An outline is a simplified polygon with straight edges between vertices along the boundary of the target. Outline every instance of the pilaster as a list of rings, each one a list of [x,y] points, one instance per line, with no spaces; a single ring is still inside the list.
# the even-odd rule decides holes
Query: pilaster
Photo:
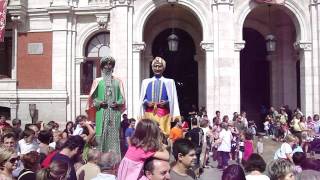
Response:
[[[133,60],[132,53],[132,33],[133,25],[132,21],[133,17],[133,9],[132,4],[130,0],[112,0],[112,8],[110,16],[110,38],[111,52],[112,56],[116,59],[116,66],[114,70],[115,76],[119,77],[124,83],[124,87],[126,96],[130,99],[132,97],[128,97],[128,94],[131,93],[128,88],[128,84],[132,79],[133,75],[132,68],[131,69]],[[129,113],[133,114],[132,106],[130,107],[127,103],[127,108]]]
[[[86,62],[84,57],[76,57],[74,62],[75,62],[75,94],[75,114],[77,115],[81,114],[81,101],[80,97],[81,93],[81,64]]]
[[[139,73],[133,73],[133,71],[137,72],[141,72],[140,71],[141,62],[143,62],[141,52],[145,49],[145,45],[146,46],[144,42],[139,42],[141,43],[135,43],[132,45],[132,49],[133,57],[131,67],[128,67],[132,70],[132,74],[131,81],[128,81],[128,97],[130,100],[128,99],[128,115],[132,117],[137,118],[139,115],[139,97],[140,99],[141,74]]]
[[[200,46],[205,52],[206,60],[205,64],[206,70],[205,69],[206,75],[206,105],[207,113],[209,117],[213,117],[215,110],[216,106],[215,102],[216,102],[215,96],[216,98],[217,86],[219,86],[215,84],[216,80],[215,71],[217,70],[215,65],[214,54],[214,43],[212,42],[201,42]]]
[[[319,114],[320,112],[320,102],[319,104],[320,98],[320,80],[319,75],[320,77],[319,66],[320,66],[319,61],[320,56],[319,52],[320,46],[320,33],[319,29],[320,23],[320,15],[319,17],[320,9],[320,0],[311,0],[309,10],[310,8],[310,19],[312,39],[312,59],[313,79],[313,83],[314,103],[315,103],[313,108],[314,112],[315,113]]]
[[[235,50],[234,39],[235,39],[234,30],[234,0],[213,0],[211,4],[212,4],[213,17],[214,35],[215,49],[214,59],[215,63],[215,88],[217,89],[215,99],[215,103],[217,103],[214,110],[220,110],[224,114],[232,115],[233,112],[240,109],[240,97],[235,93],[235,89],[240,89],[240,87],[235,87],[238,83],[234,83],[234,79],[240,79],[239,74],[235,73],[239,70],[239,62],[236,62],[234,50]],[[227,22],[233,22],[231,23],[225,23]]]
[[[241,104],[240,99],[241,99],[240,82],[240,52],[244,47],[245,49],[245,41],[241,40],[234,43],[234,58],[233,63],[234,67],[232,71],[233,77],[233,82],[231,85],[232,87],[233,97],[236,101],[232,102],[234,103],[234,112],[240,112],[241,109],[240,108]]]
[[[67,94],[66,105],[66,121],[70,121],[74,119],[76,115],[75,102],[75,79],[74,75],[75,67],[73,62],[75,58],[74,55],[75,53],[72,47],[75,47],[75,23],[74,8],[69,0],[60,0],[56,1],[52,1],[51,6],[47,8],[49,14],[52,22],[52,78],[52,89],[64,92]]]
[[[313,83],[312,64],[312,60],[311,62],[312,56],[312,44],[309,42],[296,42],[295,44],[295,48],[299,51],[300,57],[300,79],[301,99],[301,108],[302,112],[306,114],[307,116],[315,113],[314,109],[313,88]]]

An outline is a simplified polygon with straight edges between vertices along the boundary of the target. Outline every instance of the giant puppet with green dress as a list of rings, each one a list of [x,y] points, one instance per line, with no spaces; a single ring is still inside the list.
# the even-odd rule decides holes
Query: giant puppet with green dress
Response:
[[[96,140],[98,144],[98,149],[104,152],[113,151],[120,155],[120,145],[119,132],[121,119],[121,115],[125,110],[125,97],[124,92],[123,85],[122,81],[118,78],[112,75],[115,64],[115,59],[112,57],[103,57],[100,62],[100,66],[102,73],[102,77],[96,78],[93,82],[90,92],[87,105],[87,112],[90,119],[95,119],[96,129]]]
[[[152,62],[152,68],[154,75],[152,78],[148,78],[143,80],[142,82],[140,98],[140,118],[144,118],[153,120],[157,122],[160,126],[160,128],[164,134],[169,135],[171,122],[172,120],[181,119],[177,94],[175,83],[173,79],[163,77],[163,73],[166,67],[166,63],[164,59],[160,57],[156,57]]]

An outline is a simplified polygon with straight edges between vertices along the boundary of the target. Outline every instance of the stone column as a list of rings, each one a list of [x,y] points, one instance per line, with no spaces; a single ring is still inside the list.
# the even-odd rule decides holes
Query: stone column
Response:
[[[85,58],[83,57],[77,57],[75,60],[75,104],[75,112],[76,116],[81,114],[81,98],[80,100],[81,92],[81,64],[85,62]]]
[[[220,110],[222,115],[226,114],[231,116],[233,112],[239,110],[240,99],[234,91],[240,87],[236,87],[237,83],[234,84],[234,80],[239,79],[239,76],[233,72],[239,71],[239,66],[235,66],[240,63],[238,62],[235,63],[234,52],[234,41],[235,37],[234,28],[234,4],[233,0],[214,0],[212,4],[213,17],[214,21],[214,34],[215,52],[214,60],[217,64],[214,70],[217,74],[217,79],[215,79],[215,88],[217,89],[215,101],[218,102],[214,110]]]
[[[198,64],[198,107],[205,106],[206,106],[206,63],[205,58],[202,54],[199,54],[195,55],[194,59]]]
[[[11,54],[12,52],[11,65],[11,78],[8,82],[9,84],[6,90],[9,92],[6,96],[8,96],[5,98],[9,98],[10,106],[10,113],[11,119],[18,118],[18,107],[19,103],[18,99],[17,82],[17,64],[18,42],[18,32],[22,32],[25,31],[26,26],[25,21],[26,23],[27,5],[27,1],[25,0],[22,0],[18,1],[10,1],[8,5],[7,10],[8,15],[10,14],[11,19],[12,23],[12,49]]]
[[[303,42],[296,42],[295,44],[295,48],[300,51],[300,79],[301,99],[301,109],[304,114],[308,116],[309,115],[311,115],[316,112],[314,110],[313,87],[313,82],[312,65],[312,60],[311,62],[312,56],[312,45],[311,43]]]
[[[312,57],[311,61],[312,61],[313,82],[313,105],[314,103],[313,109],[313,113],[315,113],[319,114],[320,112],[320,84],[319,61],[320,37],[320,33],[319,29],[320,23],[320,14],[319,16],[320,10],[320,0],[311,0],[311,5],[309,6],[311,18],[310,19],[312,38]]]
[[[205,69],[206,75],[206,83],[205,81],[206,87],[206,91],[205,89],[206,97],[206,105],[207,113],[209,118],[213,117],[215,113],[215,92],[216,94],[215,77],[214,73],[216,70],[214,64],[214,45],[213,43],[209,43],[203,42],[199,45],[201,45],[202,49],[204,49],[206,58],[205,64],[206,70]]]
[[[234,77],[233,80],[232,87],[234,95],[234,98],[239,100],[233,102],[234,109],[234,112],[240,112],[241,109],[240,108],[241,104],[240,99],[241,99],[240,88],[240,52],[245,46],[245,41],[239,41],[235,43],[234,44],[234,60],[233,77]],[[231,115],[230,117],[232,117]]]
[[[280,103],[280,97],[277,95],[279,95],[278,91],[280,91],[274,87],[278,87],[278,80],[277,80],[279,76],[277,73],[278,73],[279,66],[276,61],[277,57],[277,55],[273,54],[269,54],[268,56],[267,54],[267,59],[270,63],[269,62],[270,76],[270,83],[269,81],[270,87],[270,105],[275,107],[279,107]]]
[[[132,71],[132,75],[130,83],[128,81],[128,98],[130,97],[130,100],[128,99],[128,113],[129,117],[132,117],[137,118],[139,115],[139,108],[138,108],[140,104],[139,100],[140,96],[141,78],[141,73],[140,75],[141,68],[140,68],[143,61],[141,58],[142,58],[141,52],[145,49],[145,44],[146,43],[143,42],[139,43],[134,43],[133,46],[133,53],[132,68],[131,66]]]
[[[292,26],[284,25],[277,28],[277,35],[278,39],[277,44],[278,44],[276,65],[278,69],[278,74],[275,74],[275,78],[279,87],[274,87],[278,89],[277,96],[279,97],[278,100],[279,102],[274,106],[278,107],[282,105],[288,105],[292,108],[297,108],[297,83],[296,66],[294,56],[294,46],[293,48],[294,41],[293,37],[294,31]],[[288,20],[284,19],[280,19],[284,24]]]
[[[128,97],[129,90],[128,89],[128,84],[132,76],[132,72],[130,68],[132,65],[132,26],[132,13],[133,15],[132,6],[132,2],[129,0],[113,0],[112,4],[113,8],[110,15],[110,44],[111,52],[112,56],[116,59],[116,65],[114,71],[115,76],[119,77],[123,81],[124,85],[124,90],[127,97],[130,98],[132,97]],[[127,108],[132,112],[132,107],[129,107],[127,103]],[[132,100],[130,100],[131,106],[132,104]]]

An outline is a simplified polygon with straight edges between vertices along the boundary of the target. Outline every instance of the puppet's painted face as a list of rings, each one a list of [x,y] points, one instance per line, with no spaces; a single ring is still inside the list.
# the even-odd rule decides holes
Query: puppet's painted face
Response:
[[[152,69],[154,73],[155,76],[162,76],[162,72],[163,73],[165,69],[163,65],[163,63],[159,62],[155,62],[152,67]]]

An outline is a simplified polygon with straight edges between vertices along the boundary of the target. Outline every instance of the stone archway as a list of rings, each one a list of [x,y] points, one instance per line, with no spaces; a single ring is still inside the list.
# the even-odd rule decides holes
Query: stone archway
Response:
[[[241,61],[248,61],[254,59],[262,59],[261,64],[264,62],[267,69],[265,70],[269,77],[265,78],[265,80],[269,81],[264,88],[270,88],[260,95],[257,91],[253,91],[250,93],[252,96],[256,95],[257,97],[254,99],[256,103],[251,102],[256,107],[250,107],[250,98],[244,98],[243,92],[241,92],[242,96],[241,103],[243,110],[248,111],[253,111],[247,114],[257,114],[250,118],[255,119],[259,119],[259,108],[263,105],[267,107],[273,106],[277,108],[284,105],[289,105],[290,108],[294,108],[298,107],[300,100],[297,92],[300,87],[298,87],[300,80],[296,75],[300,73],[297,69],[296,66],[298,58],[295,56],[296,52],[294,45],[298,38],[296,27],[288,14],[284,11],[282,6],[277,6],[275,5],[270,7],[262,5],[257,7],[248,14],[244,23],[243,37],[247,42],[246,46],[250,46],[253,42],[249,38],[255,36],[254,31],[258,32],[262,38],[255,38],[254,43],[261,42],[259,47],[258,43],[256,46],[257,49],[253,48],[249,52],[247,47],[244,49],[242,54],[256,54],[258,57],[252,57],[247,60],[242,56]],[[264,43],[265,43],[264,38],[270,33],[276,36],[277,42],[277,47],[275,52],[269,53],[268,58]],[[271,20],[277,18],[277,21],[268,22],[268,18],[264,16],[268,10],[270,8]],[[269,96],[269,98],[262,101],[257,104],[256,100],[259,99],[260,96]],[[244,89],[245,80],[241,78],[241,89]],[[258,56],[256,52],[260,52],[263,47],[265,52]],[[249,28],[254,30],[250,32],[245,30]],[[256,73],[262,73],[260,71]]]
[[[318,71],[314,71],[314,67],[312,67],[312,63],[318,60],[312,59],[312,50],[310,24],[310,15],[308,11],[303,10],[303,7],[298,3],[292,0],[288,0],[282,5],[275,6],[282,13],[286,15],[286,20],[289,20],[291,27],[282,29],[282,36],[287,37],[288,32],[290,29],[294,29],[295,33],[294,37],[289,37],[295,39],[285,48],[290,48],[292,52],[291,55],[293,61],[290,66],[292,66],[291,70],[300,76],[298,81],[296,82],[300,87],[300,89],[293,88],[300,95],[296,95],[295,100],[297,105],[301,104],[302,111],[307,114],[317,113],[317,104],[319,97],[318,89],[319,89],[318,85],[311,81],[312,77],[318,77]],[[247,27],[252,28],[260,32],[261,34],[266,35],[270,30],[266,23],[256,21],[253,19],[249,21],[248,16],[257,9],[266,6],[249,1],[245,1],[239,5],[235,12],[236,21],[235,31],[236,29],[236,42],[242,42],[242,28]],[[274,56],[270,59],[279,59],[279,56]],[[296,63],[300,65],[300,67],[296,67]],[[292,78],[296,78],[296,75],[293,75]],[[286,99],[282,99],[281,101],[286,101]],[[278,16],[276,21],[279,21]],[[281,19],[280,23],[284,21]],[[283,54],[279,55],[283,57]],[[297,63],[298,60],[301,63]],[[315,72],[313,73],[307,73],[309,72]],[[274,97],[278,99],[280,97]],[[273,100],[270,102],[274,102],[274,98]],[[272,61],[273,63],[277,61]],[[287,32],[284,30],[287,29]]]

